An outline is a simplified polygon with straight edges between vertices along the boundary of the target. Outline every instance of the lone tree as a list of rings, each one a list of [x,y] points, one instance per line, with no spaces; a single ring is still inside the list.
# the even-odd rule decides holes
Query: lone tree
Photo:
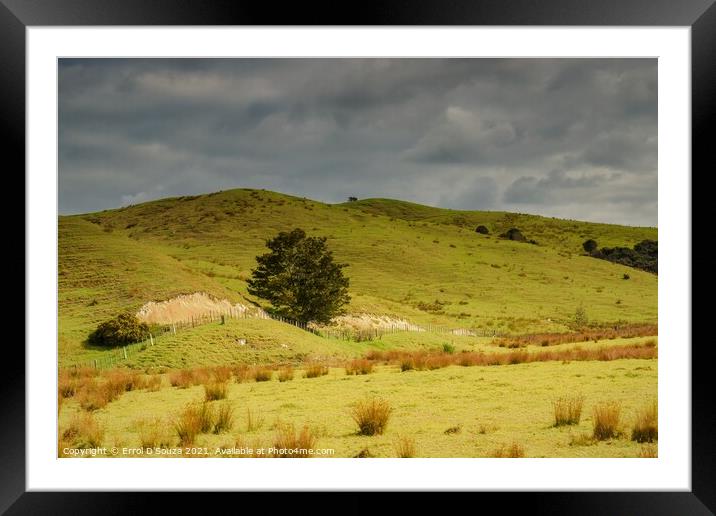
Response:
[[[307,237],[303,230],[297,228],[290,232],[280,232],[274,239],[267,240],[266,245],[271,251],[256,258],[258,265],[252,272],[252,277],[248,282],[248,293],[267,300],[272,304],[274,313],[303,324],[311,322],[328,323],[333,317],[342,313],[342,307],[351,300],[348,294],[349,279],[343,275],[342,269],[347,265],[335,263],[331,252],[326,246],[326,237]]]

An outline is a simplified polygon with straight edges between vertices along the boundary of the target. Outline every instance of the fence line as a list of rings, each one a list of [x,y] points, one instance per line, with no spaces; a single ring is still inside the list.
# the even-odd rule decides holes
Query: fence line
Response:
[[[98,369],[105,369],[113,367],[117,363],[125,361],[137,353],[157,344],[160,338],[169,333],[175,335],[179,331],[215,322],[223,323],[228,319],[271,319],[285,324],[289,324],[323,338],[357,341],[368,341],[381,338],[385,335],[401,332],[422,332],[453,335],[458,336],[493,337],[501,336],[501,332],[494,330],[472,329],[456,329],[448,327],[429,324],[421,327],[405,322],[398,322],[378,328],[355,329],[351,328],[318,328],[277,315],[271,314],[260,309],[255,310],[231,308],[227,311],[211,311],[196,316],[192,316],[188,319],[154,327],[154,333],[149,333],[143,341],[111,349],[104,353],[102,357],[73,364],[68,367],[92,367]]]

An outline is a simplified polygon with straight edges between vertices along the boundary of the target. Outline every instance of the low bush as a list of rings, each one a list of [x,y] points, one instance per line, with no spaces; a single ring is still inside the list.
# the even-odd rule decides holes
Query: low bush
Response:
[[[108,347],[120,346],[145,340],[149,334],[149,328],[147,324],[140,321],[134,314],[128,313],[123,313],[114,318],[99,324],[97,328],[89,335],[88,342],[93,345]]]

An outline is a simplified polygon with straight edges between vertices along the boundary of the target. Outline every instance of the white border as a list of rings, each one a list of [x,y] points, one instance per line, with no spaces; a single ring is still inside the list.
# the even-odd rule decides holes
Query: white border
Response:
[[[27,490],[120,490],[347,489],[572,490],[690,490],[691,423],[690,358],[690,28],[681,28],[216,28],[31,28],[27,31],[27,226],[28,264],[27,289]],[[364,461],[345,459],[290,461],[195,459],[120,459],[60,460],[55,458],[55,390],[57,215],[56,154],[56,61],[59,56],[255,56],[314,56],[617,57],[659,57],[659,230],[660,244],[659,310],[660,332],[659,391],[661,432],[658,459],[522,459],[518,462],[501,459],[388,459]]]

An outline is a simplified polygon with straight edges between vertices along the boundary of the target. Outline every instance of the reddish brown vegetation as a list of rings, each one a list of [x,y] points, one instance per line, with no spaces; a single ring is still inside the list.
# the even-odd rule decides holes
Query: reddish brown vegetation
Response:
[[[496,344],[501,347],[516,348],[528,346],[550,346],[560,344],[605,340],[610,340],[618,338],[628,338],[652,336],[658,335],[658,325],[652,324],[626,324],[606,327],[590,328],[578,332],[556,333],[546,333],[530,334],[506,337],[497,340]]]

